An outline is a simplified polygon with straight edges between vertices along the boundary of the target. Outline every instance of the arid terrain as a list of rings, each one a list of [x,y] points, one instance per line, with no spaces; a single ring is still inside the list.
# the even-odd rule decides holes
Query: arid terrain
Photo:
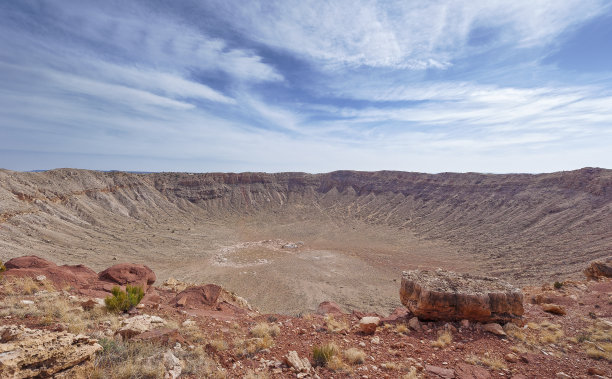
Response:
[[[122,262],[144,263],[153,269],[161,281],[170,277],[194,283],[216,283],[238,294],[262,311],[293,315],[313,311],[321,301],[333,300],[346,310],[375,311],[385,315],[399,305],[397,280],[404,269],[441,267],[461,272],[483,273],[503,278],[518,286],[579,278],[586,262],[608,256],[612,248],[612,170],[587,168],[581,170],[538,175],[426,174],[399,172],[362,172],[342,171],[325,174],[283,173],[203,174],[171,173],[140,174],[63,169],[34,173],[0,170],[0,260],[34,254],[61,264],[84,264],[97,270]]]

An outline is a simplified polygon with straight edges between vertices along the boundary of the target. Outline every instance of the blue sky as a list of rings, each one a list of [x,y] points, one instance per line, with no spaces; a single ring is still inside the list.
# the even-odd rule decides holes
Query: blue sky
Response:
[[[232,1],[228,0],[174,1],[23,1],[0,1],[0,168],[27,170],[66,167],[144,171],[291,171],[324,172],[340,169],[439,172],[546,172],[592,166],[612,168],[612,3],[598,0],[430,1],[290,1]]]

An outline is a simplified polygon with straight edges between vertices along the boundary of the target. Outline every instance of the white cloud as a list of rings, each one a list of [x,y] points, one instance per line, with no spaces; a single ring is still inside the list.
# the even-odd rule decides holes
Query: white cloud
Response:
[[[446,68],[457,58],[465,55],[468,50],[477,48],[469,45],[470,32],[478,28],[488,28],[495,31],[494,46],[504,46],[525,47],[546,45],[567,29],[601,13],[606,6],[603,0],[543,0],[537,1],[525,0],[505,1],[475,0],[463,2],[445,0],[420,2],[410,1],[339,0],[334,2],[288,1],[251,1],[237,5],[231,2],[221,1],[211,2],[210,7],[250,38],[323,63],[331,67],[342,65],[364,65],[368,66],[418,69],[431,68]]]

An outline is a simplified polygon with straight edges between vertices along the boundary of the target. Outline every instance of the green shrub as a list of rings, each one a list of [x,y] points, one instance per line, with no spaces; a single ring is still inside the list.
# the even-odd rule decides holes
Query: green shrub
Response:
[[[556,281],[554,283],[554,288],[556,289],[560,289],[563,285],[563,283]]]
[[[112,295],[105,298],[106,307],[109,311],[118,312],[125,312],[135,306],[141,301],[144,296],[144,292],[141,286],[135,286],[127,285],[125,291],[122,291],[120,287],[118,286],[113,287],[111,291]]]
[[[339,348],[333,343],[329,343],[322,346],[317,346],[313,347],[313,360],[315,365],[320,366],[326,366],[331,359],[339,352]]]

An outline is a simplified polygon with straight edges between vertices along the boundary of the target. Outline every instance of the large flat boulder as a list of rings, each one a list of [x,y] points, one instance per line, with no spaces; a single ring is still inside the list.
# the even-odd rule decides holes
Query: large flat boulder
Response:
[[[95,340],[83,335],[76,335],[66,332],[53,332],[45,330],[30,329],[20,325],[6,325],[0,327],[0,378],[24,378],[39,377],[44,378],[59,375],[64,378],[80,378],[87,377],[93,366],[93,360],[96,352],[103,348]]]
[[[460,320],[464,319],[482,322],[506,322],[519,318],[523,315],[523,295],[521,290],[508,283],[496,278],[463,274],[439,269],[434,271],[424,270],[405,271],[402,276],[400,295],[402,303],[415,315],[421,319],[428,320]]]

